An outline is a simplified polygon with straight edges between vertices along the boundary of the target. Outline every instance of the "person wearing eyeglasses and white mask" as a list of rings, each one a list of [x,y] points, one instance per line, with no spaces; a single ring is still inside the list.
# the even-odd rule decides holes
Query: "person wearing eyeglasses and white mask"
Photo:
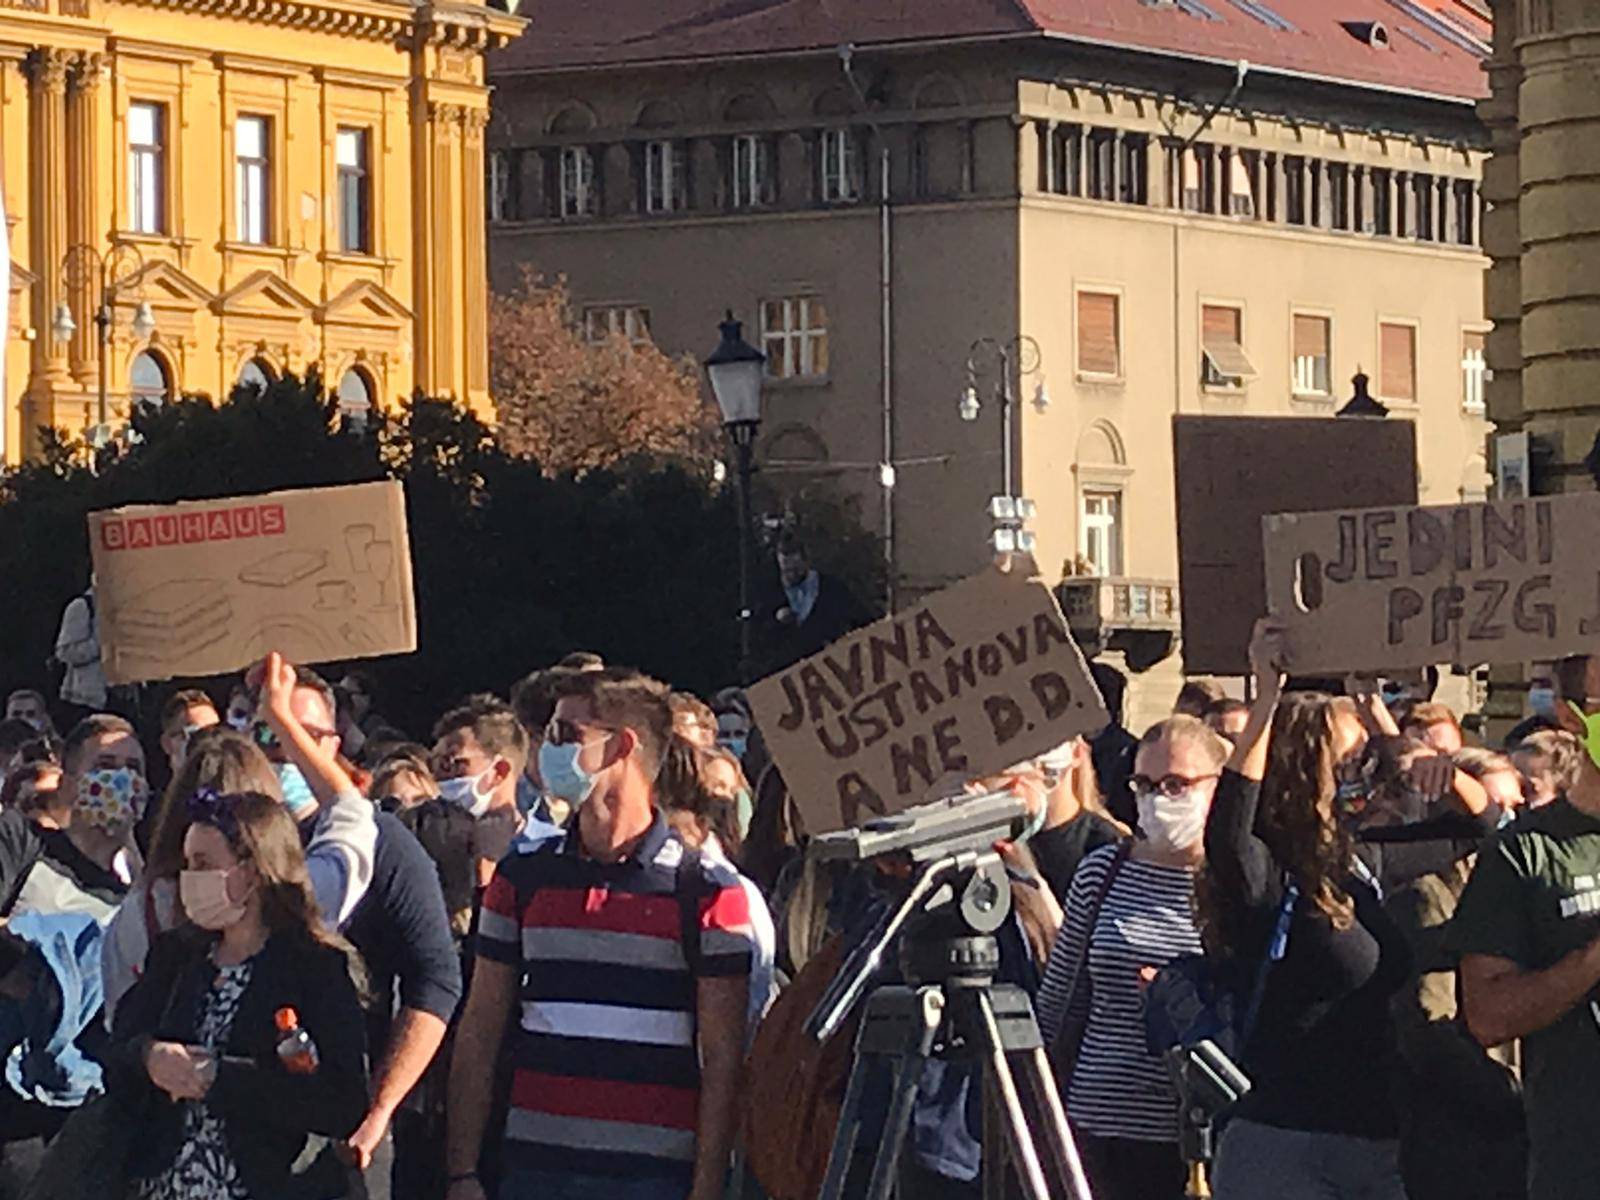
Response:
[[[1179,1149],[1179,1102],[1161,1058],[1148,1052],[1143,1021],[1143,990],[1159,969],[1175,958],[1202,952],[1194,914],[1194,880],[1202,861],[1206,819],[1228,751],[1226,743],[1199,719],[1180,714],[1153,726],[1139,741],[1132,780],[1140,836],[1132,843],[1102,846],[1086,855],[1074,876],[1065,907],[1067,917],[1052,951],[1036,1001],[1041,1032],[1057,1049],[1055,1059],[1094,1195],[1101,1200],[1176,1200],[1184,1194],[1187,1173]]]

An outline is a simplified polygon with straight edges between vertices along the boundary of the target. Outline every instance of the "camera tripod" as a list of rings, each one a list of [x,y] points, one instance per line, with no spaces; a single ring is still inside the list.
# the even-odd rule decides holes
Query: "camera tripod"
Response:
[[[888,1200],[894,1187],[920,1081],[929,1059],[977,1061],[1004,1135],[1004,1144],[1027,1200],[1091,1200],[1090,1191],[1027,993],[1015,985],[994,982],[1001,956],[995,933],[1010,911],[1010,883],[999,857],[992,852],[956,854],[924,865],[899,907],[889,913],[845,966],[807,1025],[819,1039],[837,1029],[867,986],[891,939],[915,917],[899,948],[904,984],[882,984],[867,997],[853,1064],[820,1198],[841,1200],[862,1124],[861,1108],[869,1074],[879,1064],[892,1068],[891,1099],[865,1195],[867,1200]],[[1004,1196],[1006,1155],[986,1136],[984,1157],[985,1195]]]

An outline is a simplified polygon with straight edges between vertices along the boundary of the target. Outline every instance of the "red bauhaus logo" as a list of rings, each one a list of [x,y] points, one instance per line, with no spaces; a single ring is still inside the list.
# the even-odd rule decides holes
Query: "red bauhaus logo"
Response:
[[[115,517],[104,520],[100,527],[101,546],[108,551],[133,550],[178,545],[282,535],[286,532],[286,519],[283,504],[235,505],[223,508],[139,517]]]

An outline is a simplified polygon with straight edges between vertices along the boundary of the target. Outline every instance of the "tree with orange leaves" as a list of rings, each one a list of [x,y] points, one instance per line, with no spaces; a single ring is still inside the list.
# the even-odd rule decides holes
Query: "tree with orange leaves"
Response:
[[[589,341],[575,319],[565,280],[549,281],[525,266],[518,287],[490,297],[491,387],[497,410],[501,443],[508,453],[536,460],[547,472],[585,471],[641,456],[708,466],[716,457],[719,433],[715,414],[700,392],[698,366],[689,358],[673,359],[649,342],[634,342],[616,332],[601,341]]]

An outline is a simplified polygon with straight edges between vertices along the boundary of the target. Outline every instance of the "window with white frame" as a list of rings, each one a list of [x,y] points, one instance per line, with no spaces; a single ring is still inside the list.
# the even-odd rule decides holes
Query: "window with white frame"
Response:
[[[1292,318],[1292,387],[1295,395],[1327,396],[1331,389],[1331,321],[1327,317],[1309,314],[1295,313]]]
[[[1242,346],[1243,310],[1235,305],[1202,305],[1201,323],[1202,383],[1205,388],[1229,390],[1242,388],[1247,380],[1255,378],[1256,372]]]
[[[269,119],[265,117],[241,115],[236,119],[234,133],[236,208],[236,239],[243,243],[266,244],[270,239],[269,189],[270,185]]]
[[[487,192],[488,220],[496,223],[515,220],[517,216],[516,185],[517,160],[511,151],[496,149],[487,154],[488,185]]]
[[[589,147],[582,146],[569,146],[561,149],[559,160],[559,214],[563,219],[593,216],[597,210],[594,159]]]
[[[1380,327],[1379,352],[1380,363],[1379,380],[1381,398],[1413,404],[1417,397],[1416,351],[1417,343],[1417,329],[1413,325],[1395,322],[1381,322]]]
[[[821,156],[821,189],[823,202],[834,203],[851,202],[860,198],[861,190],[859,178],[860,165],[858,139],[855,131],[847,127],[824,129],[820,140]]]
[[[1480,330],[1468,330],[1463,332],[1463,352],[1461,365],[1463,374],[1463,406],[1466,412],[1481,415],[1486,411],[1485,394],[1485,383],[1489,377],[1485,354],[1486,334]]]
[[[645,210],[649,213],[667,213],[680,211],[687,207],[687,169],[684,142],[664,139],[647,142],[644,148],[645,176]]]
[[[765,301],[761,307],[761,327],[762,347],[766,355],[766,373],[771,378],[778,379],[823,377],[828,374],[829,354],[826,307],[823,299],[812,294]]]
[[[135,101],[129,105],[127,126],[128,134],[129,229],[135,233],[158,234],[165,231],[164,194],[164,144],[165,110],[162,104]]]
[[[616,335],[625,338],[630,344],[641,345],[650,342],[650,314],[648,308],[634,305],[594,305],[585,308],[583,314],[584,337],[592,344],[603,344]]]
[[[1080,555],[1096,577],[1120,576],[1123,572],[1122,492],[1120,488],[1098,485],[1083,487],[1080,500]]]
[[[369,131],[363,128],[340,127],[336,132],[336,152],[340,242],[341,252],[352,254],[370,254],[372,249],[371,226],[371,182],[369,164]]]
[[[732,203],[734,208],[754,208],[770,202],[772,198],[771,142],[766,138],[758,135],[739,135],[732,140]]]

